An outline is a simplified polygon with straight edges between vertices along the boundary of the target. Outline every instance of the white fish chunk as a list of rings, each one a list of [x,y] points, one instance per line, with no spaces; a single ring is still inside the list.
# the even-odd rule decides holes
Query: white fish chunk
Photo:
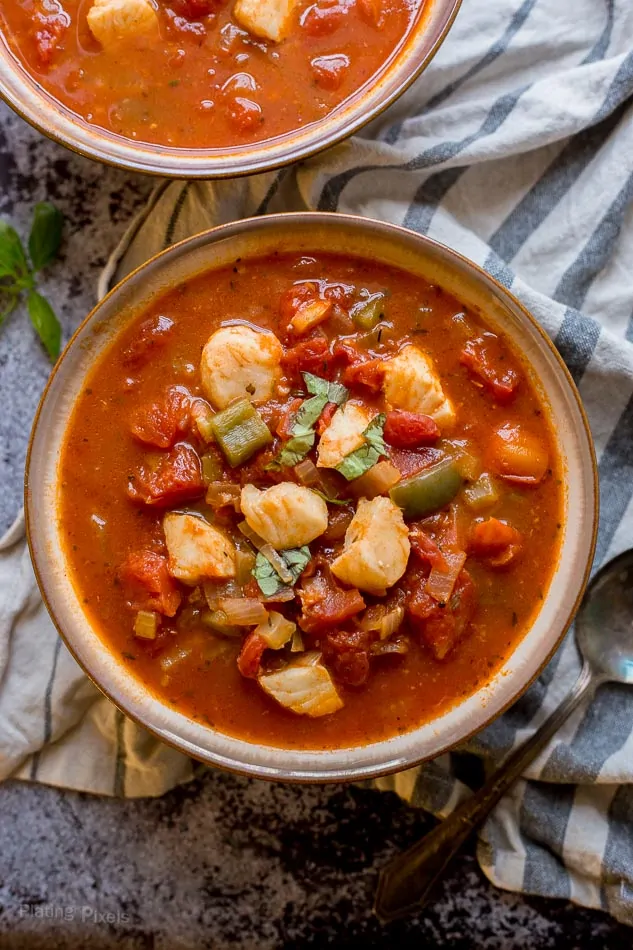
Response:
[[[345,405],[336,410],[328,427],[320,438],[318,449],[317,467],[334,468],[342,462],[345,457],[355,451],[363,445],[363,433],[369,425],[376,413],[363,404],[352,401],[348,401]]]
[[[259,37],[276,42],[281,41],[288,33],[294,8],[297,4],[297,0],[237,0],[233,8],[233,14],[238,23],[251,33]]]
[[[319,496],[309,489],[291,482],[283,482],[262,491],[251,485],[244,486],[241,493],[240,507],[249,526],[277,550],[300,547],[309,543],[326,531],[328,524],[328,512],[326,502]]]
[[[153,33],[158,34],[158,20],[156,12],[149,0],[95,0],[87,15],[88,26],[96,40],[106,49],[116,47],[126,40]]]
[[[204,578],[230,578],[235,576],[235,561],[236,553],[234,544],[225,534],[198,516],[184,513],[167,513],[162,521],[169,556],[168,569],[171,575],[186,584],[194,586]]]
[[[331,569],[336,577],[345,583],[377,596],[383,596],[387,589],[402,577],[406,569],[410,552],[408,532],[401,510],[388,498],[379,496],[371,500],[360,499],[357,510],[346,532],[343,552],[332,562]]]
[[[433,418],[440,427],[449,428],[455,421],[455,410],[450,400],[445,394],[432,360],[414,345],[407,345],[393,358],[383,361],[384,378],[383,389],[386,401],[390,407],[407,411],[425,414]]]
[[[299,715],[318,717],[331,714],[342,708],[343,702],[335,687],[328,670],[321,662],[321,654],[317,652],[303,653],[298,659],[292,661],[281,671],[268,674],[260,674],[259,681],[264,691],[284,707]]]
[[[224,327],[213,333],[204,347],[201,360],[201,379],[203,389],[207,397],[217,409],[224,409],[233,399],[246,398],[256,405],[270,400],[281,374],[280,362],[283,354],[282,346],[275,335],[267,330],[259,332],[249,327],[238,325]]]

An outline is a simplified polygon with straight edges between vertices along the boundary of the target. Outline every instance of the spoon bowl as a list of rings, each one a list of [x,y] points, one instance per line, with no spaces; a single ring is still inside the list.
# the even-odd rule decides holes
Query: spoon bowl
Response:
[[[628,550],[616,557],[601,569],[591,583],[580,608],[576,622],[576,636],[579,648],[594,677],[603,681],[611,681],[633,685],[633,550]]]

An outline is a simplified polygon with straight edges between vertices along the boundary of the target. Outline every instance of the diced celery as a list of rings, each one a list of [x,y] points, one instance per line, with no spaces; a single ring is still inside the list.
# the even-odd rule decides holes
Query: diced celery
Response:
[[[214,416],[211,424],[214,435],[231,467],[235,467],[244,462],[260,449],[266,445],[272,442],[272,436],[268,428],[257,411],[248,400],[244,399],[232,404]]]
[[[244,628],[229,623],[228,618],[225,612],[221,610],[215,610],[213,611],[204,611],[201,615],[201,620],[204,626],[225,637],[241,637],[244,632]]]
[[[474,484],[464,489],[464,496],[468,505],[475,510],[480,510],[496,503],[499,499],[499,495],[493,481],[488,473],[483,473]]]
[[[221,479],[223,473],[221,462],[215,453],[211,452],[205,454],[201,457],[202,475],[204,483],[207,487],[212,483]]]
[[[136,637],[148,640],[152,640],[156,639],[159,623],[159,616],[156,612],[141,610],[137,614],[135,620],[134,632]]]
[[[462,484],[462,478],[453,459],[444,459],[438,463],[400,482],[391,489],[389,494],[392,501],[402,509],[405,517],[413,518],[427,515],[439,510],[449,503],[458,492]]]
[[[351,313],[352,319],[357,328],[364,331],[370,331],[374,329],[383,317],[384,313],[384,298],[382,294],[377,294],[369,299],[358,304],[352,309]]]

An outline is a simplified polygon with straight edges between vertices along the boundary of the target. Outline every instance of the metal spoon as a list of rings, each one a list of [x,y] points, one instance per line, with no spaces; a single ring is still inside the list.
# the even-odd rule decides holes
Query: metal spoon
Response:
[[[450,861],[470,834],[482,823],[514,782],[543,749],[569,716],[583,700],[592,697],[598,687],[606,682],[633,684],[633,549],[620,555],[603,567],[592,581],[579,608],[575,625],[576,640],[584,661],[578,680],[566,698],[529,740],[516,750],[477,792],[410,849],[390,862],[380,873],[374,911],[382,922],[388,922],[418,910],[426,904],[430,893]]]

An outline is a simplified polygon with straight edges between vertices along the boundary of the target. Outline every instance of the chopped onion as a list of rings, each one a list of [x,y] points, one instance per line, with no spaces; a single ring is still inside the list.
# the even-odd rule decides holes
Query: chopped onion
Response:
[[[278,603],[289,602],[295,599],[296,593],[294,589],[290,587],[282,587],[275,594],[268,597],[263,597],[263,603],[267,604],[270,603]]]
[[[334,541],[338,540],[344,536],[354,516],[354,512],[350,509],[343,508],[336,511],[330,518],[328,526],[322,537],[327,541]]]
[[[406,654],[409,650],[409,642],[407,638],[403,637],[391,641],[387,640],[373,643],[370,647],[370,653],[376,656],[380,656],[392,654]]]
[[[290,649],[291,652],[303,652],[305,649],[303,638],[301,633],[297,628],[292,637]]]
[[[371,469],[351,483],[350,487],[356,497],[363,497],[370,500],[385,493],[401,480],[402,476],[399,470],[389,461],[383,460],[374,465]]]
[[[498,492],[489,474],[484,472],[474,484],[464,490],[463,494],[468,505],[475,510],[480,510],[496,503],[499,497]]]
[[[400,627],[404,618],[404,607],[397,607],[388,612],[383,618],[380,630],[380,639],[385,640],[391,637]]]
[[[273,547],[262,538],[250,527],[245,520],[237,526],[240,531],[272,565],[279,576],[284,583],[289,584],[293,582],[294,578],[283,559]]]
[[[364,613],[360,621],[360,625],[361,629],[369,631],[381,629],[382,621],[388,609],[384,605],[380,604],[368,608]]]
[[[225,598],[219,601],[219,609],[225,613],[228,625],[245,626],[253,626],[264,622],[267,617],[267,612],[262,602],[254,598],[241,598]]]
[[[385,605],[380,604],[369,608],[365,612],[360,622],[361,629],[368,631],[378,631],[381,640],[389,639],[400,627],[404,618],[404,608],[400,606],[390,608]]]
[[[341,494],[342,487],[341,482],[345,486],[345,490],[347,494],[347,484],[340,474],[332,470],[322,469],[319,473],[320,488],[327,497],[333,499],[338,499]]]
[[[290,585],[294,580],[294,576],[281,556],[270,544],[265,544],[261,549],[261,553],[272,565],[283,582]]]
[[[322,300],[318,299],[306,303],[295,313],[290,322],[294,330],[300,334],[304,333],[325,321],[329,316],[332,309],[332,302],[328,300]]]
[[[458,576],[462,569],[466,559],[466,554],[463,552],[451,552],[443,551],[444,559],[448,567],[448,571],[439,570],[437,567],[433,567],[426,584],[426,591],[437,601],[444,604],[448,603]]]
[[[211,424],[214,416],[213,411],[208,403],[201,399],[197,399],[192,403],[191,410],[191,414],[202,439],[209,443],[214,442],[215,440]]]
[[[246,521],[243,521],[238,524],[238,529],[254,546],[259,552],[265,546],[266,542],[250,527]]]
[[[280,613],[272,610],[267,616],[266,620],[258,625],[254,632],[262,638],[266,643],[268,648],[278,650],[287,644],[292,638],[296,630],[296,624],[286,618]]]
[[[171,671],[171,669],[190,657],[193,651],[193,644],[183,645],[176,644],[173,648],[161,656],[159,662],[161,669],[165,672]]]
[[[211,481],[207,486],[206,503],[215,509],[227,506],[232,506],[236,512],[240,513],[240,503],[241,491],[240,486],[218,481]]]
[[[320,475],[318,470],[313,461],[309,459],[304,459],[294,467],[294,472],[301,483],[306,486],[314,485],[320,483]]]
[[[252,570],[254,568],[256,559],[255,556],[251,550],[243,550],[237,549],[235,559],[235,571],[237,584],[243,587],[251,580]]]
[[[209,580],[205,580],[202,585],[207,604],[212,611],[218,608],[219,601],[225,598],[239,597],[241,593],[240,588],[234,579],[229,579],[228,581],[222,582],[216,582]]]
[[[159,623],[159,616],[156,612],[141,610],[137,614],[135,620],[134,632],[136,637],[143,639],[150,640],[156,639]]]

